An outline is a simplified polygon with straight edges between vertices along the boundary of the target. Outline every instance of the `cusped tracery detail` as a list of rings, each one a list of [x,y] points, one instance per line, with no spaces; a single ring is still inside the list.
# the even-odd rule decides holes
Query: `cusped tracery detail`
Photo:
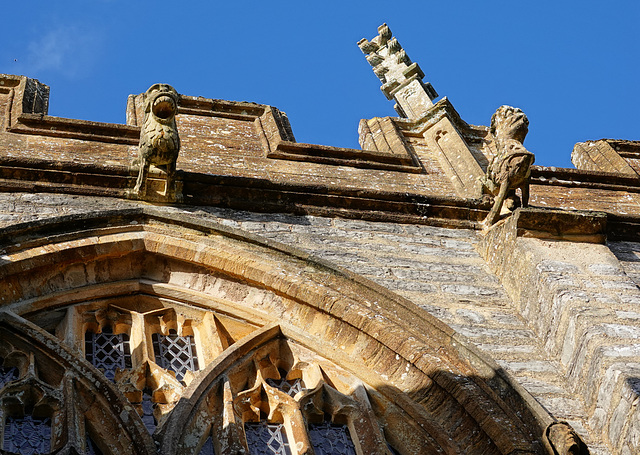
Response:
[[[131,419],[132,415],[113,389],[114,384],[101,373],[91,367],[83,356],[77,355],[57,344],[53,336],[27,321],[9,313],[5,313],[0,324],[0,353],[3,359],[2,370],[13,369],[14,377],[0,388],[0,448],[7,453],[27,454],[64,453],[111,455],[119,453],[141,454],[149,455],[155,451],[150,438],[140,437],[140,427]]]
[[[2,424],[2,449],[8,452],[21,454],[48,453],[53,443],[52,438],[60,439],[60,424],[62,420],[63,394],[59,387],[53,387],[40,379],[38,374],[34,356],[28,355],[29,361],[26,374],[18,379],[18,369],[14,366],[15,374],[14,379],[7,384],[0,391],[0,415],[4,417]],[[52,429],[55,425],[57,432],[52,435]]]
[[[199,388],[204,393],[197,399],[193,397],[179,404],[170,420],[179,419],[187,422],[176,446],[171,446],[170,433],[163,435],[167,439],[166,453],[210,454],[210,447],[216,447],[216,453],[233,453],[243,450],[253,455],[275,455],[295,453],[339,454],[352,455],[356,453],[388,454],[384,436],[369,404],[365,385],[351,374],[326,359],[283,336],[279,327],[275,326],[258,331],[254,340],[246,340],[221,357],[218,365],[231,364],[217,374],[215,368],[208,371],[211,381],[203,380]],[[188,409],[189,403],[196,403],[196,409]]]
[[[104,455],[120,453],[178,455],[248,453],[247,427],[277,424],[295,453],[351,450],[347,438],[339,447],[323,445],[323,440],[348,436],[357,454],[390,454],[389,443],[402,455],[414,454],[418,446],[426,453],[463,453],[470,444],[489,454],[530,452],[537,436],[521,423],[537,418],[493,366],[439,322],[400,299],[346,273],[300,255],[209,226],[199,227],[197,219],[187,228],[159,213],[144,212],[88,220],[82,233],[72,226],[44,250],[28,238],[33,232],[23,232],[24,242],[7,250],[7,262],[0,265],[15,292],[5,294],[0,326],[9,320],[25,340],[16,350],[30,354],[30,346],[39,346],[35,354],[42,381],[56,390],[64,390],[64,405],[52,415],[52,452],[71,446],[78,452],[88,451],[92,440]],[[132,365],[95,367],[86,357],[86,333],[109,334],[127,334]],[[0,389],[2,393],[26,377],[26,370],[0,349],[5,365],[18,368],[19,376]],[[171,354],[153,348],[164,337],[182,344]],[[55,423],[62,416],[65,420],[65,435]],[[11,338],[0,330],[0,341]],[[104,373],[114,370],[112,381]],[[516,403],[514,410],[504,403]]]

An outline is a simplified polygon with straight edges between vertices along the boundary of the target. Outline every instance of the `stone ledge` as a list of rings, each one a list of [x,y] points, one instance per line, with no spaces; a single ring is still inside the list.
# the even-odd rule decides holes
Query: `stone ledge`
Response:
[[[533,208],[519,208],[507,222],[515,225],[518,237],[529,237],[553,240],[562,240],[575,242],[604,243],[606,238],[607,215],[602,212],[588,212]]]

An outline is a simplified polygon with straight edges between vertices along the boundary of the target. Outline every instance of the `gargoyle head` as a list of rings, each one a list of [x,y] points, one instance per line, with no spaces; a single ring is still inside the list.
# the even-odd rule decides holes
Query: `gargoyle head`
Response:
[[[162,124],[170,124],[173,120],[177,112],[178,100],[179,95],[173,87],[167,84],[154,84],[149,88],[145,94],[145,115],[153,115],[155,119]]]
[[[522,143],[527,135],[529,122],[527,117],[522,110],[509,106],[503,105],[496,110],[491,119],[491,123],[490,130],[494,137],[502,139],[514,139]]]
[[[554,455],[589,455],[589,450],[583,441],[568,423],[564,422],[554,422],[548,426],[545,432],[545,437],[544,442],[549,452]]]

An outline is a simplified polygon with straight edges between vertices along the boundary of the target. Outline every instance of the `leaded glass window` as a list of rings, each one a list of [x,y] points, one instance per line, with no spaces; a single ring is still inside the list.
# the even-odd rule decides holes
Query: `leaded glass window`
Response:
[[[297,379],[289,380],[285,379],[286,375],[284,372],[281,372],[281,379],[276,380],[269,378],[265,381],[271,386],[278,389],[292,397],[304,389],[304,384],[301,379]]]
[[[4,428],[3,450],[7,452],[23,455],[42,454],[49,453],[50,449],[51,433],[51,420],[48,418],[36,418],[26,414],[24,417],[7,417]]]
[[[151,394],[151,390],[146,387],[143,391],[143,396],[141,405],[143,413],[142,420],[145,426],[151,435],[155,431],[157,424],[156,420],[153,413],[154,409],[154,404],[152,400]]]
[[[4,366],[4,358],[0,357],[0,389],[6,384],[14,380],[18,379],[19,373],[17,367],[8,367]]]
[[[105,377],[113,381],[115,378],[115,373],[117,369],[131,368],[131,360],[128,335],[124,334],[113,334],[111,328],[105,326],[101,333],[97,334],[89,331],[85,333],[85,341],[86,357],[96,368],[104,370]]]
[[[356,455],[355,448],[350,436],[347,425],[334,424],[327,422],[319,424],[313,424],[309,425],[309,439],[316,455]]]
[[[213,437],[209,436],[202,447],[199,453],[199,455],[215,455],[215,452],[213,444],[212,438]]]
[[[257,423],[245,423],[245,431],[247,443],[251,455],[290,455],[291,453],[285,430],[283,424],[270,424],[264,421]]]
[[[176,372],[176,379],[182,381],[187,371],[196,371],[199,369],[195,346],[195,342],[193,336],[180,336],[174,333],[168,335],[164,335],[156,333],[152,335],[156,363],[166,369]]]

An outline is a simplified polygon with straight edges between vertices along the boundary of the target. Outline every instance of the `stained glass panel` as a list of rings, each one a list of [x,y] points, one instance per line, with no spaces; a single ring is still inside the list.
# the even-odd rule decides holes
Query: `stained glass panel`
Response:
[[[4,358],[0,357],[0,389],[6,384],[14,380],[18,379],[19,373],[17,367],[8,367],[4,366]]]
[[[316,455],[354,455],[356,454],[354,445],[350,437],[347,425],[341,425],[325,422],[320,424],[313,424],[309,426],[309,435],[310,441]]]
[[[153,413],[154,409],[154,404],[152,400],[151,393],[149,389],[145,388],[143,391],[143,400],[141,404],[143,413],[142,420],[149,433],[153,434],[156,428],[157,424],[156,420]]]
[[[199,453],[199,455],[215,455],[215,453],[212,438],[213,437],[209,436],[202,447]]]
[[[269,385],[276,388],[289,395],[293,397],[304,388],[303,384],[301,379],[288,380],[283,377],[282,379],[276,380],[268,378],[266,381]]]
[[[154,351],[157,364],[168,370],[175,371],[177,380],[182,381],[187,371],[195,371],[199,369],[194,340],[192,336],[187,336],[183,337],[176,334],[165,335],[159,334],[153,334],[152,337],[154,347]]]
[[[104,370],[105,377],[113,381],[115,378],[115,373],[117,369],[131,368],[131,364],[129,344],[129,337],[125,334],[113,334],[110,328],[105,327],[101,333],[86,332],[85,337],[85,347],[87,360],[93,364],[96,368]]]
[[[49,418],[35,418],[29,415],[20,418],[8,417],[5,422],[3,444],[4,451],[21,455],[44,454],[50,452],[51,428],[51,422]]]
[[[291,453],[283,424],[269,424],[264,421],[259,423],[245,423],[245,431],[247,442],[251,455],[288,455]]]

